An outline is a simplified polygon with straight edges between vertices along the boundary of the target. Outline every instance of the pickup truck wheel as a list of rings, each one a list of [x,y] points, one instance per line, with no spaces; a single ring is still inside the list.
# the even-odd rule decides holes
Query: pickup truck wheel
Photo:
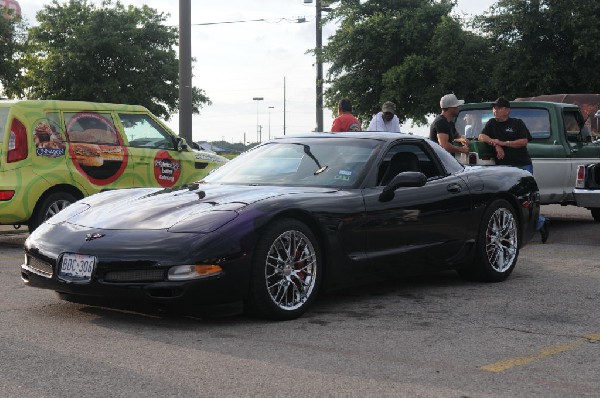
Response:
[[[596,222],[600,222],[600,208],[590,208],[592,216]]]
[[[30,233],[34,231],[38,226],[51,217],[77,200],[73,195],[65,192],[55,192],[46,197],[42,202],[38,203],[28,223],[28,228]]]
[[[505,200],[500,199],[493,202],[485,211],[478,236],[474,261],[466,266],[456,270],[464,279],[488,282],[500,282],[505,280],[512,272],[516,264],[519,252],[519,223],[512,206]]]

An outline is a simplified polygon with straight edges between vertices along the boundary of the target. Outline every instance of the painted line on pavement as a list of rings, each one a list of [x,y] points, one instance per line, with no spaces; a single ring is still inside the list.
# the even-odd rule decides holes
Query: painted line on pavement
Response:
[[[519,366],[523,366],[538,360],[572,350],[586,343],[595,342],[600,341],[600,332],[599,334],[595,334],[584,336],[570,343],[552,346],[541,349],[538,353],[526,356],[517,357],[502,361],[480,367],[481,370],[492,372],[500,372]]]

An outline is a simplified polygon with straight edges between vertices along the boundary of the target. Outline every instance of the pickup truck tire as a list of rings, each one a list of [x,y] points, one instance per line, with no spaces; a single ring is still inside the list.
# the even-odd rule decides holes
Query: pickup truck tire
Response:
[[[78,200],[71,194],[64,192],[54,192],[43,199],[36,206],[32,215],[28,223],[28,229],[31,234],[39,225],[52,216],[76,201]]]
[[[596,222],[600,222],[600,208],[590,208],[592,216]]]
[[[473,280],[485,282],[500,282],[505,280],[512,272],[516,264],[519,252],[519,222],[513,207],[506,200],[498,199],[490,204],[484,213],[478,234],[473,262],[456,270],[460,276],[468,280]]]

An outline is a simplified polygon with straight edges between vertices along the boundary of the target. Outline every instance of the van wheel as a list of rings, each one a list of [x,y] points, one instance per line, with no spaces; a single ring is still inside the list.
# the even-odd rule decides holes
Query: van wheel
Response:
[[[57,192],[49,195],[40,203],[36,207],[28,223],[28,228],[30,233],[34,231],[38,226],[51,217],[77,200],[73,195],[63,192]]]
[[[600,208],[590,208],[592,216],[596,222],[600,222]]]

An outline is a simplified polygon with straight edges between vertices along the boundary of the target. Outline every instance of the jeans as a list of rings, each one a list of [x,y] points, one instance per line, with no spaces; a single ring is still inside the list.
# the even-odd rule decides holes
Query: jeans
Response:
[[[536,226],[536,230],[540,230],[543,226],[546,221],[546,218],[540,214],[537,221]],[[533,166],[534,165],[530,164],[529,165],[519,166],[514,166],[516,167],[529,172],[529,173],[533,175]]]
[[[533,165],[531,164],[527,165],[521,166],[516,166],[516,167],[529,172],[529,173],[533,175]]]

